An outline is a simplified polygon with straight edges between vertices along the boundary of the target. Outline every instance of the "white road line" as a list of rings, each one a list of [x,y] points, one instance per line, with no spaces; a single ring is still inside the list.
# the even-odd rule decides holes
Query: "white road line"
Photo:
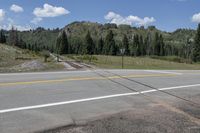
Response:
[[[141,93],[143,94],[148,93],[157,92],[159,90],[167,90],[178,89],[183,88],[196,87],[200,86],[200,84],[195,84],[191,85],[179,86],[171,87],[161,88],[157,90],[155,89],[145,91],[129,93],[124,93],[111,95],[95,97],[91,98],[80,99],[76,100],[67,101],[52,103],[38,105],[22,107],[6,109],[0,110],[0,114],[11,112],[21,111],[26,110],[42,108],[49,107],[57,106],[61,105],[65,105],[69,104],[85,102],[98,100],[112,98],[125,96],[138,95]]]

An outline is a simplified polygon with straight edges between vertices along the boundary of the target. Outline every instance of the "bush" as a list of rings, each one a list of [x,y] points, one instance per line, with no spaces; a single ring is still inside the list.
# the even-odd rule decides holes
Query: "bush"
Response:
[[[47,60],[50,56],[50,55],[49,51],[44,50],[44,51],[41,52],[41,54],[44,58],[44,62],[47,62]]]
[[[91,60],[96,61],[98,60],[96,56],[86,55],[82,55],[84,56],[79,56],[76,58],[80,60],[84,60],[93,61]]]

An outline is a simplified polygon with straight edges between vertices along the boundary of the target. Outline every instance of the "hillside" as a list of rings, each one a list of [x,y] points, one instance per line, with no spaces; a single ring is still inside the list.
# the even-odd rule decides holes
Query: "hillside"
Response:
[[[0,72],[21,72],[40,71],[45,71],[58,69],[62,69],[64,67],[60,65],[55,63],[53,60],[54,59],[49,58],[48,62],[44,63],[44,61],[43,56],[38,53],[33,52],[28,50],[24,50],[16,47],[9,46],[4,44],[0,44]]]
[[[20,38],[22,38],[25,43],[26,43],[27,47],[36,47],[40,50],[41,49],[46,49],[55,52],[55,48],[56,40],[60,32],[63,30],[67,33],[68,37],[68,40],[70,44],[72,49],[77,46],[75,45],[84,45],[84,39],[88,31],[89,31],[95,44],[97,44],[98,39],[102,37],[104,40],[109,30],[112,30],[114,34],[114,38],[118,46],[122,43],[122,39],[124,35],[127,35],[129,41],[132,41],[134,35],[138,35],[143,36],[144,40],[147,36],[151,37],[152,42],[156,32],[163,35],[164,41],[166,45],[174,46],[178,49],[180,49],[183,45],[187,43],[188,40],[193,40],[195,35],[196,31],[191,29],[177,29],[176,31],[172,32],[168,32],[162,31],[153,26],[150,26],[146,28],[142,27],[133,27],[126,25],[121,25],[117,26],[116,24],[104,24],[89,22],[83,21],[81,22],[74,22],[65,26],[63,29],[55,29],[51,30],[49,29],[45,29],[40,27],[34,30],[29,31],[19,32]]]
[[[36,29],[35,30],[19,32],[19,36],[26,44],[28,49],[28,47],[30,47],[34,46],[35,49],[46,49],[52,51],[53,51],[54,47],[55,47],[56,39],[60,31],[59,29],[55,29],[53,30],[47,29],[47,30],[43,28],[40,27]]]
[[[169,33],[171,32],[168,32],[162,31],[153,26],[150,26],[146,28],[142,27],[132,27],[128,25],[121,25],[117,26],[116,24],[104,24],[88,22],[82,21],[84,22],[74,22],[64,27],[64,29],[69,36],[83,38],[86,34],[88,30],[90,32],[93,39],[96,40],[101,37],[105,38],[106,34],[107,34],[108,30],[112,30],[114,34],[116,42],[117,41],[121,41],[123,37],[123,36],[125,33],[130,40],[131,40],[135,34],[138,34],[143,36],[144,37],[145,37],[150,34],[152,37],[153,38],[156,32],[157,32],[163,35],[164,39],[165,42],[167,43],[172,42],[170,43],[176,42],[176,44],[180,44],[185,43],[186,39],[194,39],[195,33],[197,31],[190,29],[177,29],[176,31]]]

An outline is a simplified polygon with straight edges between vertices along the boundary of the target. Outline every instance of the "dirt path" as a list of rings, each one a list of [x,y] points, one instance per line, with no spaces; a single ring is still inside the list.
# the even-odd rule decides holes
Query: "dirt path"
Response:
[[[82,69],[83,70],[87,70],[93,68],[93,67],[87,64],[75,61],[66,61],[59,57],[59,63],[63,65],[64,67],[65,65],[65,69],[70,70],[78,70]],[[57,61],[57,57],[53,54],[50,54],[55,61]]]

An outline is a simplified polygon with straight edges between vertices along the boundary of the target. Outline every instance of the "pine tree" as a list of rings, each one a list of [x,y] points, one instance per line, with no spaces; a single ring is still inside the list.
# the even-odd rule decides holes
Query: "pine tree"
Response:
[[[159,56],[160,54],[160,40],[159,33],[157,32],[155,33],[154,46],[154,55],[155,55]]]
[[[67,36],[65,32],[66,31],[62,31],[61,35],[58,37],[56,42],[57,54],[61,54],[60,55],[64,54],[68,54],[69,53],[68,40]]]
[[[139,48],[140,52],[139,52],[141,56],[145,55],[146,54],[145,50],[146,50],[144,43],[144,41],[142,35],[140,35],[139,40]]]
[[[6,43],[6,37],[3,31],[4,30],[0,30],[0,43]]]
[[[148,55],[152,54],[152,43],[151,45],[152,42],[151,35],[152,34],[148,33],[145,39],[144,43],[145,47],[145,51],[146,55]]]
[[[123,46],[125,49],[125,53],[124,54],[126,55],[130,55],[129,43],[128,39],[126,35],[124,35],[123,40]]]
[[[17,30],[16,28],[15,30],[13,26],[12,28],[9,35],[9,44],[13,46],[18,46],[19,43]]]
[[[98,40],[97,49],[97,54],[102,54],[103,52],[104,42],[102,38],[102,37]]]
[[[90,35],[90,32],[88,31],[85,38],[86,48],[86,54],[92,55],[93,53],[94,55],[95,46],[93,41]]]
[[[19,42],[18,33],[17,32],[17,28],[16,30],[13,26],[10,32],[10,45],[17,46],[18,46]]]
[[[114,36],[112,30],[109,30],[109,31],[106,37],[105,42],[104,50],[104,54],[109,55],[116,55],[117,51],[117,48],[115,44]]]
[[[140,36],[136,35],[134,37],[134,43],[136,50],[135,48],[136,51],[135,56],[140,56],[141,55],[141,51],[140,44],[139,37]]]
[[[200,61],[200,24],[199,24],[197,29],[197,33],[196,33],[194,45],[193,52],[193,61],[196,62]]]
[[[18,43],[20,44],[17,46],[23,49],[26,49],[26,44],[20,36],[19,42]]]
[[[165,55],[165,51],[164,47],[165,47],[164,41],[162,35],[160,33],[159,41],[160,45],[159,43],[160,47],[160,54],[158,55],[163,56]]]

